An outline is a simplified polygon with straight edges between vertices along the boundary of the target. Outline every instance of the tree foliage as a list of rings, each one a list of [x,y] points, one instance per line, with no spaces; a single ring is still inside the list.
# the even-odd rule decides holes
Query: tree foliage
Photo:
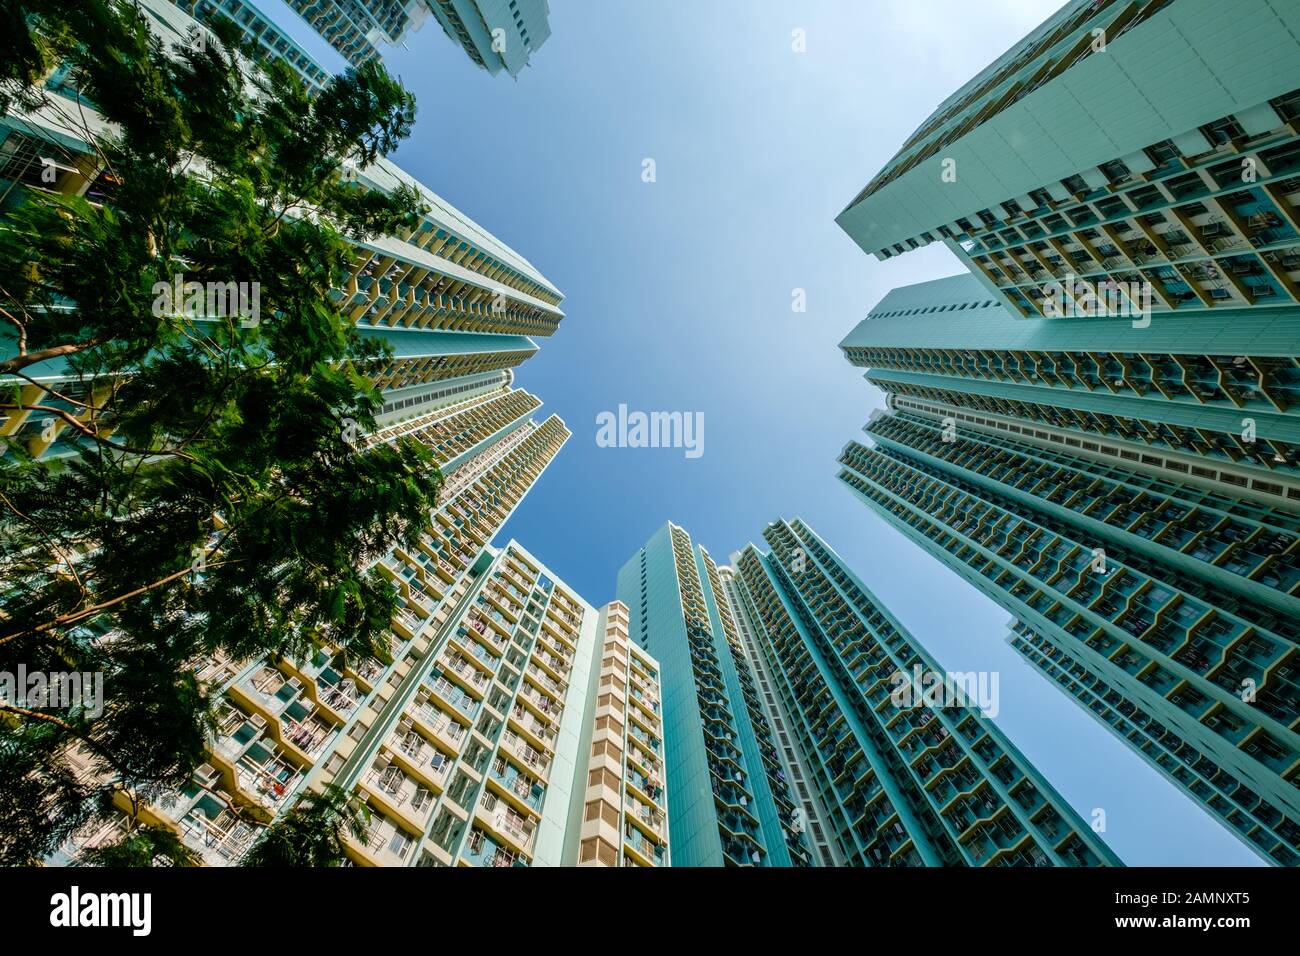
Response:
[[[239,661],[262,655],[303,655],[324,644],[361,657],[385,653],[394,594],[370,565],[393,544],[418,537],[442,480],[427,448],[413,441],[355,447],[344,439],[372,428],[381,400],[371,378],[389,356],[354,330],[330,296],[350,271],[349,243],[414,225],[423,211],[412,188],[385,193],[360,189],[348,171],[390,152],[412,129],[415,101],[378,63],[347,71],[314,98],[283,62],[256,64],[228,30],[221,41],[164,45],[128,0],[0,0],[0,100],[14,129],[61,122],[101,173],[97,198],[20,185],[0,222],[0,416],[55,421],[76,453],[34,458],[19,440],[0,461],[0,670],[103,672],[104,707],[0,707],[0,864],[38,860],[91,815],[113,787],[146,793],[183,785],[203,755],[209,731],[209,692],[195,677],[196,664],[219,652]],[[158,285],[181,275],[186,282],[259,283],[259,320],[160,306]],[[75,90],[47,91],[45,77],[66,64]],[[89,760],[96,774],[74,773],[66,761],[73,752]]]
[[[363,842],[369,829],[370,815],[368,808],[340,786],[328,785],[321,793],[307,792],[289,811],[264,830],[258,841],[244,857],[243,865],[253,867],[333,867],[341,865],[345,859],[343,838],[345,834]]]
[[[145,825],[137,827],[118,841],[82,850],[73,865],[84,867],[145,867],[157,865],[180,866],[191,866],[196,864],[194,855],[173,832],[164,828]]]

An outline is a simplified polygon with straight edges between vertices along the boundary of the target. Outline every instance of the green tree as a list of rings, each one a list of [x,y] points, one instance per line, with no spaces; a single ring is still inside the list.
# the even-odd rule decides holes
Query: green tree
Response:
[[[372,445],[348,439],[371,428],[381,399],[372,378],[392,357],[352,329],[331,296],[350,271],[349,242],[414,226],[423,211],[413,188],[384,193],[362,189],[348,172],[392,151],[414,123],[415,100],[377,64],[346,72],[314,99],[284,63],[255,64],[228,30],[221,41],[164,47],[129,0],[0,0],[0,100],[21,130],[32,106],[89,147],[78,159],[102,170],[95,199],[27,186],[0,222],[0,416],[52,421],[78,444],[75,456],[33,458],[18,441],[0,461],[0,670],[103,672],[104,707],[0,706],[0,864],[37,861],[99,810],[113,789],[144,796],[184,784],[203,756],[210,723],[208,694],[195,675],[196,664],[218,651],[240,661],[265,654],[301,656],[323,647],[384,659],[395,596],[372,562],[395,544],[417,539],[442,483],[430,451],[414,440]],[[159,290],[180,276],[201,283],[259,283],[259,321],[166,302]],[[46,91],[45,78],[65,64],[74,91]]]
[[[116,842],[82,850],[73,865],[85,867],[146,867],[156,865],[191,866],[196,865],[195,856],[172,831],[159,827],[139,826]]]
[[[370,817],[369,809],[341,787],[329,784],[322,793],[306,792],[289,811],[267,828],[242,860],[243,865],[253,867],[330,867],[342,865],[345,859],[343,838],[346,834],[359,841],[364,841],[368,832]]]

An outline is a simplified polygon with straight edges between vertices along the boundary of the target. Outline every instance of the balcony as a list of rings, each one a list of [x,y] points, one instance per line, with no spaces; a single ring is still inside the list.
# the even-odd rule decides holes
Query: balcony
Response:
[[[513,732],[507,730],[502,739],[501,747],[508,751],[521,761],[527,768],[541,777],[545,777],[549,769],[551,756],[538,750]]]
[[[558,717],[562,707],[557,700],[526,683],[521,686],[519,693],[519,698],[540,713],[542,717],[554,722]]]
[[[474,666],[460,654],[453,651],[450,657],[446,657],[440,662],[444,675],[452,679],[466,690],[480,696],[485,692],[492,679]]]
[[[1032,845],[1032,839],[1009,814],[1003,814],[991,823],[985,823],[974,830],[970,838],[962,844],[971,857],[972,865],[982,866],[990,862],[994,857]]]
[[[467,839],[463,853],[463,862],[471,866],[498,867],[528,866],[516,854],[499,845],[481,830],[474,828]]]
[[[242,692],[262,709],[273,716],[277,716],[301,697],[303,689],[301,681],[296,677],[287,678],[278,669],[264,665],[237,686],[237,690]]]
[[[376,764],[363,779],[363,785],[380,801],[399,813],[418,828],[423,828],[435,801],[431,790],[408,775],[400,767],[389,763],[389,756],[382,754],[376,759]]]
[[[196,667],[196,677],[201,684],[211,688],[218,688],[237,675],[242,668],[236,663],[229,660],[224,653],[218,653],[204,660]]]
[[[292,746],[312,761],[319,756],[339,731],[337,725],[323,719],[315,708],[308,707],[300,702],[296,702],[281,716],[281,727],[282,745]]]
[[[663,865],[667,846],[649,838],[639,829],[635,825],[629,824],[624,827],[624,850],[630,849],[640,858],[644,865],[651,866]]]
[[[628,748],[626,752],[629,768],[651,779],[658,779],[661,768],[659,759],[634,746]]]
[[[425,700],[415,704],[406,711],[414,720],[418,721],[439,740],[454,750],[466,732],[465,726],[453,719],[446,713],[433,706],[431,701]]]
[[[184,844],[210,866],[226,866],[237,865],[256,839],[262,827],[240,817],[228,795],[219,790],[211,791],[191,784],[183,791],[174,791],[162,794],[154,807],[161,816],[174,821]]]
[[[637,788],[638,794],[651,804],[659,803],[663,798],[663,782],[659,778],[644,774],[632,767],[628,767],[626,780],[631,786]],[[744,793],[741,793],[741,800],[744,801]]]
[[[331,668],[327,667],[322,669],[318,677],[318,703],[341,715],[345,715],[356,708],[361,699],[361,695],[354,681],[341,675]]]
[[[431,693],[448,706],[467,717],[473,718],[478,711],[480,702],[439,674],[427,686]]]
[[[548,692],[557,697],[563,697],[566,687],[562,682],[557,681],[535,664],[526,669],[525,674],[531,680],[544,692]]]
[[[763,856],[760,848],[753,844],[748,845],[737,839],[724,836],[723,843],[724,862],[729,865],[738,866],[757,866],[762,864]]]
[[[519,802],[533,811],[540,811],[546,788],[538,781],[526,775],[501,755],[492,762],[489,779],[496,783],[508,797]]]
[[[666,819],[662,810],[656,807],[646,805],[635,799],[631,799],[626,814],[651,836],[661,840],[666,837],[665,825]]]
[[[234,706],[228,701],[223,701],[218,705],[217,724],[214,736],[213,748],[221,756],[231,762],[235,761],[256,741],[263,739],[268,723],[266,719],[259,714],[247,714]]]
[[[460,628],[456,636],[457,643],[466,655],[490,674],[495,671],[500,658],[487,649],[483,642],[490,643],[499,653],[506,647],[507,641],[491,631],[479,635],[475,628]]]
[[[290,762],[270,741],[260,740],[251,745],[235,764],[235,774],[239,789],[272,814],[282,806],[287,798],[296,788],[303,776],[298,766]]]
[[[381,814],[376,814],[373,818],[364,844],[366,854],[379,866],[406,866],[418,841],[398,825]]]
[[[413,729],[409,718],[400,723],[388,737],[386,744],[395,759],[426,782],[441,789],[445,786],[447,776],[454,759],[440,750]]]
[[[536,834],[536,822],[511,809],[502,807],[498,804],[492,811],[480,807],[479,818],[506,846],[509,851],[531,858]]]
[[[372,689],[380,677],[386,668],[375,658],[369,658],[355,668],[356,677]]]
[[[642,744],[650,751],[656,755],[660,754],[660,748],[661,744],[660,740],[640,728],[634,724],[629,724],[629,730],[632,736]]]
[[[531,737],[545,748],[550,750],[558,734],[553,727],[535,716],[520,704],[516,703],[511,709],[509,716],[510,720],[523,733]]]

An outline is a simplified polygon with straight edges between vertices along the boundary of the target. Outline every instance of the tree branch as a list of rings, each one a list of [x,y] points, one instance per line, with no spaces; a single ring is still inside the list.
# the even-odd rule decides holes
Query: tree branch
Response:
[[[142,448],[117,443],[98,434],[98,430],[87,425],[65,410],[37,404],[29,405],[18,405],[7,403],[0,403],[0,409],[6,408],[30,411],[43,411],[56,415],[76,430],[102,445],[127,454],[142,456],[168,455],[191,461],[195,460],[191,455],[177,449],[160,448],[158,449]]]
[[[109,764],[121,777],[133,776],[125,771],[116,759],[99,744],[73,725],[59,717],[10,704],[0,701],[0,711],[12,713],[31,719],[49,723],[66,731]]]
[[[80,352],[100,344],[99,340],[93,339],[86,342],[65,344],[31,352],[25,352],[15,357],[0,361],[0,374],[9,374],[46,360]]]
[[[35,379],[23,372],[18,371],[13,373],[51,396],[75,406],[94,411],[101,411],[104,409],[74,399]]]
[[[109,608],[174,581],[192,572],[191,566],[111,599],[75,612],[69,612],[43,624],[23,631],[0,637],[0,645],[24,637],[47,632],[58,627],[76,624]],[[216,562],[205,565],[209,567],[215,567],[232,562]]]
[[[40,525],[39,523],[19,510],[6,495],[0,492],[0,500],[16,515],[33,526],[40,535],[47,543],[51,549],[55,551],[67,566],[84,598],[87,593],[87,590],[76,570],[74,563],[66,553]]]

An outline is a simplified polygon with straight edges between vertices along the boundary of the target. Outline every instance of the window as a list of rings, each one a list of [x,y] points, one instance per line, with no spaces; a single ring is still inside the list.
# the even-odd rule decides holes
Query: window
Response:
[[[611,729],[618,737],[622,737],[624,728],[622,723],[610,715],[603,715],[598,718],[595,726],[597,730]]]
[[[1204,126],[1200,129],[1210,141],[1217,145],[1227,144],[1234,139],[1245,137],[1245,131],[1233,116],[1229,116]]]
[[[1146,148],[1147,156],[1159,167],[1163,167],[1176,161],[1180,158],[1180,152],[1171,140],[1166,140]]]
[[[592,750],[593,756],[607,756],[615,762],[621,762],[622,758],[622,748],[610,740],[603,740],[595,743]]]
[[[612,867],[617,864],[618,852],[614,846],[602,840],[597,840],[597,849],[599,862],[606,866]]]
[[[620,777],[603,768],[598,768],[589,772],[588,786],[605,786],[615,791],[620,791]]]

